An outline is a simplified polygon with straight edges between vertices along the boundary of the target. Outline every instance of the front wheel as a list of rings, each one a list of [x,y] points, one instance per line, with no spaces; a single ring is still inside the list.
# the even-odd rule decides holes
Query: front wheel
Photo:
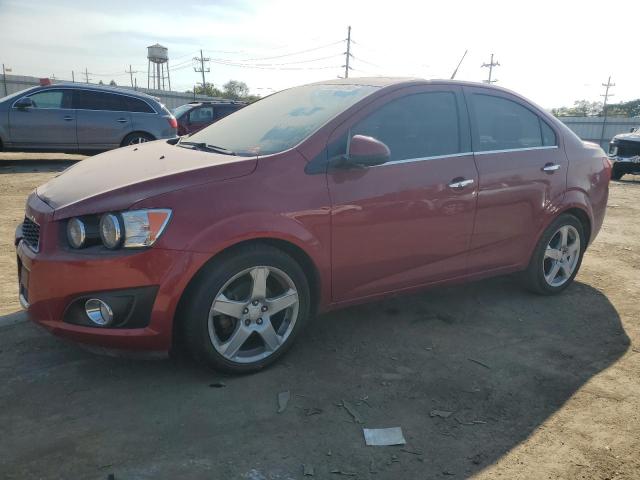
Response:
[[[186,345],[191,354],[199,361],[216,369],[232,373],[246,373],[260,370],[273,362],[287,351],[309,317],[310,311],[310,298],[308,282],[302,269],[290,256],[275,248],[263,244],[241,248],[207,265],[200,273],[186,303],[183,321]]]
[[[559,293],[569,286],[578,272],[586,246],[586,241],[582,224],[577,218],[569,214],[561,214],[545,231],[537,245],[527,269],[523,274],[524,285],[530,290],[541,295],[550,295]]]

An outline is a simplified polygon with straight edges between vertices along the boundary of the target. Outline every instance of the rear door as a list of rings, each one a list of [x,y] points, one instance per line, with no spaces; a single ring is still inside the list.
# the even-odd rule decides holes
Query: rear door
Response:
[[[470,111],[474,154],[479,173],[479,183],[477,212],[469,260],[470,269],[476,271],[492,270],[526,263],[537,233],[554,213],[554,208],[563,197],[566,189],[567,160],[559,141],[561,137],[536,108],[507,93],[489,89],[465,87],[465,94]]]
[[[91,90],[77,89],[74,96],[74,102],[77,108],[77,131],[79,148],[96,149],[107,149],[119,147],[125,136],[132,131],[130,112],[127,111],[126,96],[113,93]]]
[[[16,147],[37,148],[50,148],[64,150],[77,150],[76,121],[76,112],[72,107],[72,91],[68,89],[46,89],[27,96],[33,101],[33,106],[25,109],[11,108],[9,114],[9,122],[11,143]]]
[[[214,110],[213,106],[209,105],[205,105],[195,108],[189,112],[188,117],[188,129],[189,133],[194,133],[211,124],[214,120]]]

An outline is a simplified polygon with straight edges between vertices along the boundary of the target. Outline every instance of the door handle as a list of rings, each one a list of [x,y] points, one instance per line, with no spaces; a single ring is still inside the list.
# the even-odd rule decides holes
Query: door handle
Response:
[[[68,115],[63,117],[63,120],[68,121],[72,121],[74,118],[75,117],[69,116]]]
[[[559,164],[547,163],[541,170],[545,172],[553,173],[554,172],[560,169],[560,165]]]
[[[117,122],[122,123],[126,123],[128,120],[124,118],[119,118],[121,119],[117,119]]]
[[[474,183],[474,179],[465,179],[461,177],[457,177],[452,180],[448,185],[450,188],[457,189],[462,189]]]

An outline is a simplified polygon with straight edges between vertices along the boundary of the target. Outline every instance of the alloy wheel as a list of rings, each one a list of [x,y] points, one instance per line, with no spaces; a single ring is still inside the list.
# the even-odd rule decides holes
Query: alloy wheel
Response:
[[[209,337],[214,348],[227,360],[238,363],[251,363],[259,361],[271,355],[281,347],[292,332],[298,316],[299,302],[298,294],[293,281],[284,271],[268,266],[256,266],[241,271],[226,282],[215,297],[210,308],[208,322]]]
[[[566,283],[571,277],[575,270],[580,258],[580,236],[576,228],[571,225],[562,225],[554,234],[547,245],[543,259],[543,267],[544,277],[547,284],[553,287],[559,287]]]

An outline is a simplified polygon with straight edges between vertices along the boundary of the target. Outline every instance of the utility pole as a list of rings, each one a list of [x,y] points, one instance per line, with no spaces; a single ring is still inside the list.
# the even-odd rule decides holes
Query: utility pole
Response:
[[[72,82],[75,83],[75,77],[73,69],[72,72]]]
[[[84,73],[85,77],[85,81],[88,85],[90,79],[89,77],[89,73],[87,68],[85,68],[85,72]]]
[[[129,65],[129,71],[125,70],[125,73],[129,73],[130,75],[131,82],[131,86],[134,87],[134,83],[133,74],[138,73],[140,72],[136,71],[133,71],[131,65]]]
[[[606,87],[604,95],[599,95],[604,98],[603,107],[603,120],[600,141],[600,145],[601,147],[604,140],[605,128],[607,120],[607,105],[609,97],[613,96],[615,95],[609,92],[610,87],[614,87],[616,83],[611,83],[611,77],[610,75],[606,84],[602,84],[603,87]]]
[[[345,54],[346,55],[346,59],[344,67],[345,67],[345,78],[348,78],[349,71],[351,68],[349,65],[351,54],[350,55],[351,34],[351,26],[348,26],[347,47]]]
[[[3,78],[4,90],[4,96],[7,96],[8,94],[7,84],[6,77],[6,73],[7,71],[11,71],[11,69],[7,68],[5,68],[5,64],[3,62],[2,67]]]
[[[208,67],[205,69],[204,63],[210,61],[210,57],[203,57],[203,53],[200,49],[200,57],[194,57],[193,60],[200,63],[200,67],[194,67],[194,71],[202,74],[202,81],[203,93],[206,87],[205,76],[205,72],[210,72],[210,68]],[[194,92],[195,95],[195,89]]]
[[[494,67],[500,66],[499,62],[495,61],[494,63],[494,55],[492,52],[490,63],[485,63],[480,67],[488,67],[489,69],[489,75],[488,79],[483,82],[489,84],[494,83],[498,81],[497,79],[492,79],[492,71]]]

